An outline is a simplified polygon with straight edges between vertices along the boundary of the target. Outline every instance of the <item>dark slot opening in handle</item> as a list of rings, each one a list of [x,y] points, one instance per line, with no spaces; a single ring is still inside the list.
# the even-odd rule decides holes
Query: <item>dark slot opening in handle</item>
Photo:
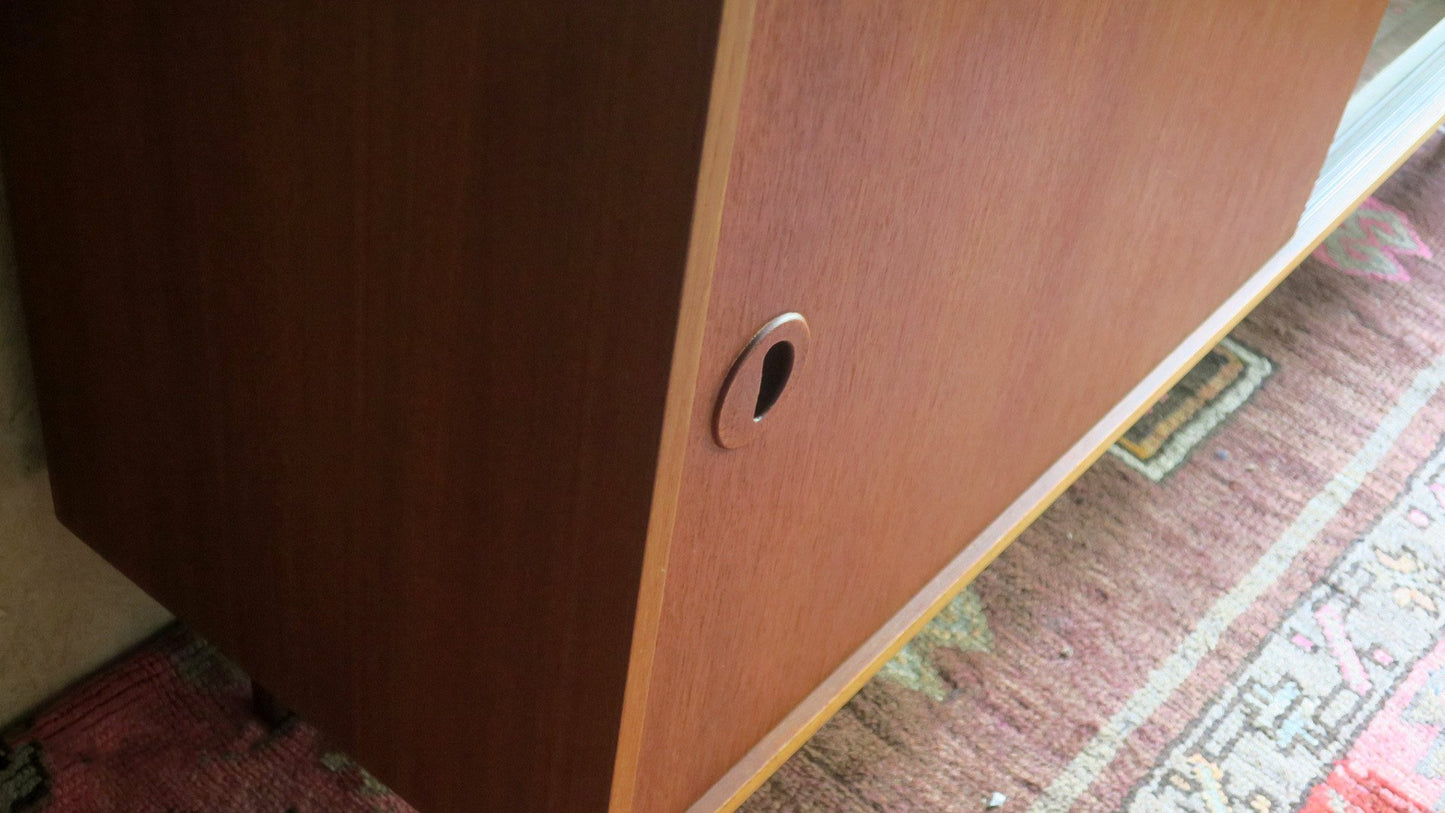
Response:
[[[778,400],[792,373],[795,353],[792,343],[787,341],[779,341],[766,352],[762,364],[760,383],[753,416],[754,421],[760,420]]]

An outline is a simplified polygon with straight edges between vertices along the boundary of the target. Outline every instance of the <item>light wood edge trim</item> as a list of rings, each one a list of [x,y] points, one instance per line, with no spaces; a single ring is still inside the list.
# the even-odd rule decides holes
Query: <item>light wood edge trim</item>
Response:
[[[633,809],[638,769],[670,548],[690,428],[708,306],[756,4],[755,0],[723,0],[715,59],[675,337],[649,517],[609,805],[611,813],[626,813]]]
[[[1381,151],[1389,160],[1376,161],[1365,176],[1319,209],[1274,256],[1121,401],[894,616],[688,809],[690,813],[735,810],[893,657],[908,642],[1107,450],[1117,439],[1257,305],[1345,219],[1423,144],[1445,119],[1445,111],[1439,103],[1426,126],[1399,139],[1395,150]]]

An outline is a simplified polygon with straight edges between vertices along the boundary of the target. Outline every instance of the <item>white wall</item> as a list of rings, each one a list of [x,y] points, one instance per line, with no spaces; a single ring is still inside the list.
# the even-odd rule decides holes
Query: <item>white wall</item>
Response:
[[[0,726],[17,717],[158,629],[170,618],[165,611],[54,520],[18,298],[7,210],[0,200]]]

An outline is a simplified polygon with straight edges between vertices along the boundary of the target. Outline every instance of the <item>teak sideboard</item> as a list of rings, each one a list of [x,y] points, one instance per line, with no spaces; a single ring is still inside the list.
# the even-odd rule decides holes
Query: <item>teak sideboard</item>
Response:
[[[1101,422],[1205,324],[1293,234],[1384,10],[1385,0],[807,0],[157,3],[138,0],[13,0],[0,8],[0,138],[57,513],[70,528],[423,811],[674,811],[734,806],[1041,508],[1109,437]]]

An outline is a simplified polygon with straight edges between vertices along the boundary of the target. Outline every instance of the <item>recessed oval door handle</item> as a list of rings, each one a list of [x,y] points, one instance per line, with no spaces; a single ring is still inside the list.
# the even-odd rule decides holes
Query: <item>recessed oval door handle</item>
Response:
[[[714,414],[714,438],[723,448],[734,449],[746,445],[762,430],[765,419],[773,412],[802,367],[808,348],[810,333],[806,320],[801,314],[790,312],[773,318],[756,332],[735,360],[720,390]]]

